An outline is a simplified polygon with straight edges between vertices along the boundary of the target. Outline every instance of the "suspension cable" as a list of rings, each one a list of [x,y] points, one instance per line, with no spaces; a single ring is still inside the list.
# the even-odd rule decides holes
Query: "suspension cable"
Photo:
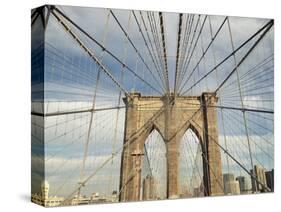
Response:
[[[156,88],[149,83],[136,73],[134,70],[124,63],[123,63],[121,59],[120,59],[109,50],[103,45],[95,39],[87,32],[83,29],[71,19],[65,14],[56,7],[54,6],[53,5],[50,9],[50,10],[54,10],[57,12],[70,23],[76,28],[80,31],[87,37],[100,47],[102,50],[106,52],[114,59],[128,70],[135,76],[146,84],[155,91],[160,94],[162,93]]]
[[[204,79],[208,76],[214,71],[231,57],[232,57],[232,55],[238,51],[253,39],[261,32],[267,28],[267,27],[271,27],[273,25],[273,21],[271,20],[267,23],[257,31],[245,41],[237,48],[227,56],[220,62],[214,67],[206,74],[201,78],[194,83],[194,84],[184,91],[183,91],[182,95],[186,94],[189,91],[194,87],[197,85]]]
[[[169,82],[168,70],[167,61],[166,43],[165,39],[164,24],[162,12],[159,12],[160,21],[160,25],[161,31],[163,53],[165,68],[165,77],[166,81],[167,93],[170,93]]]
[[[180,49],[181,38],[182,26],[182,18],[183,14],[181,12],[179,15],[178,32],[177,42],[176,59],[175,75],[174,84],[174,94],[176,95],[177,90],[177,86],[178,72],[178,65],[179,61]]]
[[[130,43],[141,60],[143,62],[147,69],[151,74],[157,84],[161,87],[161,85],[151,70],[148,66],[144,59],[141,55],[140,53],[133,42],[132,41],[130,37],[127,32],[126,32],[121,24],[111,9],[110,12],[116,22]]]

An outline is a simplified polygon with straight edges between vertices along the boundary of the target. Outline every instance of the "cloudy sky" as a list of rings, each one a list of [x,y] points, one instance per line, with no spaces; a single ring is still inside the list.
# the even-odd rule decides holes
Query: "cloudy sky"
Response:
[[[119,96],[124,97],[124,93],[99,67],[64,29],[51,14],[45,33],[44,46],[40,37],[42,33],[42,25],[39,18],[32,27],[32,89],[33,111],[49,113],[64,111],[82,110],[92,108],[95,95],[95,109],[121,106],[125,106]],[[128,67],[124,67],[66,20],[66,23],[85,45],[106,68],[126,92],[138,91],[145,95],[162,95],[166,92],[163,88],[162,73],[158,73],[155,63],[161,64],[162,56],[159,17],[158,12],[152,12],[121,10],[114,10],[90,8],[58,6],[59,9]],[[183,19],[179,58],[180,74],[178,92],[182,95],[199,95],[203,92],[215,90],[254,44],[263,31],[257,35],[231,57],[201,81],[198,81],[269,21],[268,19],[229,17],[227,22],[224,16],[184,14]],[[54,195],[67,196],[78,186],[83,155],[91,118],[89,113],[47,117],[44,122],[41,117],[32,116],[32,164],[34,168],[33,177],[35,183],[32,192],[38,192],[38,183],[42,178],[43,174],[40,168],[45,161],[45,177],[51,185],[50,193]],[[245,108],[273,111],[274,94],[273,89],[273,29],[271,29],[241,65],[238,70],[241,83],[240,89],[236,74],[233,74],[218,92],[220,106],[242,107],[242,103]],[[94,113],[89,142],[88,155],[85,168],[85,176],[89,176],[106,160],[111,157],[112,152],[120,150],[122,146],[124,130],[125,108],[118,110],[108,110]],[[259,164],[268,169],[273,168],[273,114],[249,112],[245,114],[252,150],[254,164]],[[243,115],[240,111],[218,110],[219,143],[228,149],[247,169],[251,168]],[[82,190],[82,194],[89,195],[94,192],[99,192],[104,195],[108,195],[114,190],[118,190],[119,182],[121,150],[116,157],[92,178]],[[165,42],[166,43],[169,85],[171,92],[174,88],[178,34],[179,13],[163,13]],[[159,177],[159,195],[164,197],[165,187],[165,145],[156,131],[147,140],[147,154],[155,175]],[[198,144],[198,139],[192,137],[192,132],[187,132],[182,141],[180,164],[180,180],[182,186],[192,187],[190,183]],[[228,172],[228,166],[235,175],[247,175],[232,161],[227,165],[227,158],[222,154],[223,172]],[[137,20],[145,37],[150,36],[152,43],[152,49],[155,55],[160,54],[160,57],[152,58],[138,27]],[[127,39],[114,17],[115,17],[126,32],[130,40]],[[206,49],[218,30],[217,36],[207,52]],[[147,157],[142,164],[147,167]],[[43,61],[45,61],[44,72],[42,70]],[[130,41],[133,43],[138,52],[136,52]],[[42,152],[43,137],[45,144]],[[45,104],[40,103],[44,97]],[[148,29],[147,35],[144,27]],[[185,160],[190,162],[187,166]],[[143,170],[149,170],[145,166]],[[147,174],[143,171],[143,177]]]

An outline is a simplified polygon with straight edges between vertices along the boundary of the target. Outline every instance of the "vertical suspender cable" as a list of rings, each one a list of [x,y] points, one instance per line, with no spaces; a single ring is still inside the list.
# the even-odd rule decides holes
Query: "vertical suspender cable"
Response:
[[[92,104],[92,108],[90,120],[89,126],[87,134],[87,139],[85,144],[84,153],[80,175],[80,180],[79,184],[81,184],[82,183],[84,179],[85,169],[86,159],[87,161],[88,149],[90,140],[91,130],[94,119],[94,113],[96,101],[96,97],[99,84],[101,68],[98,68],[98,71],[96,80],[96,84],[94,90],[94,94]],[[110,19],[109,13],[108,13],[106,21],[105,30],[103,40],[103,45],[105,44],[107,35],[108,33],[108,29],[109,17]],[[78,198],[80,195],[81,186],[78,191]],[[104,52],[103,50],[101,53],[101,58],[103,58]]]
[[[223,109],[222,107],[221,109],[222,126],[222,127],[224,138],[224,142],[225,148],[228,152],[227,138],[226,137],[224,121],[225,122],[224,118]],[[213,34],[213,30],[211,22],[211,19],[209,15],[208,21],[209,19],[209,23],[211,39],[212,41],[214,38]],[[214,64],[215,67],[216,65],[216,58],[214,48],[212,45],[212,52]],[[230,172],[229,163],[229,157],[227,154],[226,157],[227,167],[228,173]],[[217,87],[219,86],[218,77],[217,69],[215,69],[216,79]],[[219,103],[221,107],[222,104],[222,101],[220,97],[219,99]],[[220,96],[220,89],[218,92],[219,98]],[[226,18],[228,18],[227,16]]]
[[[238,68],[235,68],[236,75],[237,79],[237,83],[239,90],[239,96],[240,98],[242,111],[244,123],[245,131],[247,139],[248,148],[250,160],[251,166],[253,171],[252,173],[255,178],[255,172],[253,162],[251,147],[247,125],[246,115],[244,110],[243,109],[244,107],[243,98],[239,75]],[[230,24],[229,17],[227,20],[229,32],[230,39],[231,43],[232,51],[234,51],[234,46],[232,33]],[[233,56],[235,67],[237,66],[236,54],[234,52]],[[257,191],[257,183],[254,183],[254,187],[252,189],[253,192]]]
[[[114,134],[114,139],[112,147],[112,153],[111,168],[109,180],[109,187],[111,190],[112,186],[112,168],[114,160],[113,154],[114,154],[116,147],[117,137],[117,133],[119,118],[120,109],[117,109],[116,119],[115,123]],[[129,40],[125,39],[124,54],[123,64],[127,60],[128,46],[128,41]],[[125,68],[126,67],[122,66],[121,75],[121,83],[123,83],[124,77]],[[118,101],[118,107],[120,107],[122,94],[123,93],[119,92]],[[131,12],[129,15],[128,21],[128,25],[127,28],[129,33],[130,28]]]

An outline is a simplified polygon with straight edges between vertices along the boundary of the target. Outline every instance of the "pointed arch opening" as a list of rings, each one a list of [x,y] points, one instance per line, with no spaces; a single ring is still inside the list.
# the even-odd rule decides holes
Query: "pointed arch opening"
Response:
[[[202,147],[202,141],[200,136],[197,130],[193,126],[189,126],[183,135],[180,141],[178,146],[179,150],[179,191],[180,197],[184,198],[193,197],[204,196],[203,170]]]
[[[144,143],[144,148],[142,161],[141,186],[141,200],[145,200],[166,199],[167,197],[167,177],[166,146],[163,138],[157,128],[153,128],[150,133],[146,139]]]

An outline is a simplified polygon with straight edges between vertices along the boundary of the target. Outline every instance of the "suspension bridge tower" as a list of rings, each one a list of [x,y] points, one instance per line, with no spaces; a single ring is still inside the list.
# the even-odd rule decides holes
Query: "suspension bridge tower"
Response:
[[[143,96],[139,93],[132,93],[123,99],[126,106],[125,132],[124,139],[124,146],[122,154],[120,181],[120,201],[135,201],[140,200],[141,178],[141,170],[142,156],[144,153],[144,144],[146,139],[153,130],[157,130],[163,138],[166,148],[167,172],[167,198],[179,198],[179,143],[187,129],[192,129],[199,139],[202,150],[203,172],[203,181],[206,196],[214,196],[223,194],[222,172],[221,157],[218,142],[217,115],[215,106],[218,99],[213,93],[204,93],[200,96],[179,96],[172,93],[164,96]]]

